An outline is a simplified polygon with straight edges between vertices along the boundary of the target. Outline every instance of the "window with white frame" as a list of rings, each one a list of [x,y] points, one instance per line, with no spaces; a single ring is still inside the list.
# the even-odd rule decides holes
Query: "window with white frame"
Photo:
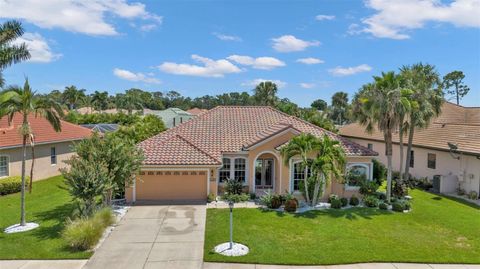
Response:
[[[366,180],[370,180],[370,169],[369,165],[360,163],[356,163],[358,164],[349,164],[347,167],[346,185],[352,187],[359,187],[361,183],[362,182]]]
[[[223,163],[222,168],[219,169],[219,182],[222,183],[226,181],[228,179],[233,179],[238,180],[244,183],[246,183],[247,173],[247,165],[246,158],[240,157],[234,157],[230,158],[223,158],[222,161]]]
[[[238,180],[244,182],[246,181],[246,160],[243,158],[236,158],[234,161],[234,176],[235,180]]]
[[[222,168],[219,169],[219,182],[223,182],[230,178],[230,169],[231,171],[230,159],[228,158],[223,158],[222,160],[223,164]]]
[[[9,170],[8,164],[9,166],[9,161],[7,156],[0,156],[0,177],[4,177],[9,175]]]
[[[299,161],[293,163],[292,179],[293,185],[293,190],[296,191],[300,191],[300,187],[302,183],[300,183],[304,181],[305,174],[307,174],[307,178],[311,176],[311,172],[309,168],[303,166],[301,161]]]

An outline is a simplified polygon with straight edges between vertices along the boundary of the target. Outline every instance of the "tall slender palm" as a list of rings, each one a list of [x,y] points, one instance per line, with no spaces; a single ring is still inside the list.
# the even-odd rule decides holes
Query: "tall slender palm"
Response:
[[[278,90],[276,84],[270,81],[260,82],[255,88],[254,91],[254,100],[255,98],[257,104],[260,105],[274,106],[277,103],[278,99],[277,94]]]
[[[4,87],[4,80],[2,74],[1,75],[2,70],[11,65],[23,61],[27,60],[31,57],[25,43],[19,45],[11,43],[23,35],[24,30],[20,22],[14,20],[12,21],[8,21],[0,25],[0,87]]]
[[[284,160],[285,165],[289,165],[290,160],[298,155],[301,159],[301,167],[307,171],[310,170],[310,164],[309,155],[313,153],[317,149],[320,142],[318,138],[311,134],[305,134],[303,133],[299,135],[292,138],[281,150],[281,154]],[[304,182],[306,203],[310,204],[309,189],[308,182],[308,173],[304,173]]]
[[[392,145],[392,134],[398,126],[399,119],[397,114],[398,106],[408,106],[408,98],[403,96],[398,77],[394,72],[388,72],[374,78],[374,82],[363,86],[362,90],[356,94],[353,102],[354,108],[354,117],[361,125],[365,126],[367,132],[372,132],[376,128],[383,133],[385,144],[385,154],[387,158],[387,199],[389,202],[391,197],[392,169],[392,156],[393,152]]]
[[[440,114],[443,101],[443,93],[441,88],[441,84],[439,76],[433,65],[419,63],[411,66],[405,66],[401,68],[401,75],[407,87],[413,91],[410,98],[412,104],[411,109],[408,113],[409,131],[408,136],[407,155],[405,165],[405,171],[402,180],[408,178],[409,174],[411,155],[410,153],[412,148],[413,140],[415,129],[427,128],[432,119]]]
[[[62,94],[64,102],[68,104],[70,110],[71,110],[75,109],[80,102],[84,100],[85,100],[85,90],[83,89],[78,90],[76,86],[72,85],[73,86],[67,86]]]
[[[25,173],[27,141],[33,134],[31,128],[30,128],[29,115],[33,115],[42,117],[46,119],[56,131],[61,131],[61,126],[60,117],[64,115],[60,105],[50,99],[44,97],[40,97],[31,89],[27,78],[23,87],[24,88],[14,87],[10,87],[0,94],[0,116],[6,116],[10,125],[16,113],[22,115],[22,124],[19,131],[23,138],[22,147],[22,167],[21,178],[22,182],[21,189],[21,218],[20,223],[23,227],[26,223],[25,218]]]
[[[325,189],[325,186],[328,186],[333,178],[339,179],[341,176],[345,166],[346,160],[344,151],[340,145],[340,142],[329,138],[327,135],[324,135],[317,147],[318,152],[316,157],[311,164],[312,173],[316,179],[314,189],[314,194],[311,205],[316,205],[318,201],[321,197]]]

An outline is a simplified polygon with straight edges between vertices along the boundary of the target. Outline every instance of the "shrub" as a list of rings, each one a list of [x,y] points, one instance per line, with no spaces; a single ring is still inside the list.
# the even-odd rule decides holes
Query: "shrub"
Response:
[[[264,205],[269,208],[271,208],[271,201],[272,199],[274,194],[272,192],[268,191],[266,191],[264,195],[260,197],[260,203]]]
[[[296,210],[298,206],[298,200],[296,198],[292,198],[287,200],[286,200],[284,208],[286,212],[294,213]]]
[[[383,202],[379,204],[379,208],[383,210],[388,210],[388,204]]]
[[[457,187],[457,194],[460,196],[466,195],[464,194],[466,193],[465,190],[459,187],[458,189]]]
[[[359,191],[361,195],[368,196],[375,195],[379,186],[375,181],[364,180],[360,182],[360,187]]]
[[[11,176],[13,177],[9,177],[1,179],[0,180],[0,195],[5,195],[20,192],[21,190],[21,177],[19,176]],[[25,177],[25,187],[28,187],[29,177]]]
[[[242,194],[235,194],[225,193],[223,197],[223,200],[228,201],[234,202],[235,203],[244,202],[248,201],[250,197],[249,195],[244,193]]]
[[[354,195],[352,195],[350,199],[350,200],[349,204],[353,206],[358,206],[360,201],[359,202],[359,198],[358,198]]]
[[[405,209],[404,204],[400,201],[395,201],[392,205],[392,210],[398,212],[403,212]]]
[[[113,225],[115,222],[115,217],[111,208],[107,207],[99,210],[94,214],[93,219],[99,222],[104,226],[102,227],[107,227]]]
[[[210,203],[216,200],[215,194],[211,193],[207,195],[207,202]]]
[[[272,209],[276,209],[280,208],[280,207],[282,204],[282,199],[280,195],[273,195],[273,196],[271,200],[271,207]]]
[[[343,207],[344,207],[348,205],[348,199],[344,197],[343,196],[340,200],[342,208]]]
[[[98,241],[101,237],[105,228],[113,224],[115,220],[112,212],[110,208],[105,208],[95,213],[94,216],[87,218],[83,217],[73,221],[68,218],[66,226],[62,234],[62,236],[70,247],[76,250],[87,250],[92,248]]]
[[[468,198],[474,200],[478,198],[478,193],[475,191],[470,191],[468,195]]]
[[[333,200],[338,200],[339,198],[339,196],[335,194],[330,194],[329,199],[328,197],[328,202],[331,203],[332,203]]]
[[[379,203],[379,201],[377,197],[372,195],[368,195],[363,198],[363,200],[364,204],[368,207],[377,207]]]
[[[228,179],[225,181],[224,188],[225,193],[232,194],[241,194],[243,190],[243,184],[241,181],[233,179]]]
[[[377,192],[376,195],[379,200],[385,200],[386,198],[386,193],[382,192]]]
[[[340,209],[342,207],[342,203],[341,203],[340,199],[333,199],[330,201],[331,207],[331,208],[338,209]]]
[[[248,194],[250,195],[250,200],[255,200],[256,198],[256,193],[252,193]]]
[[[397,182],[399,181],[395,181],[393,182],[392,195],[395,197],[403,197],[407,195],[408,195],[408,188],[406,184],[402,182],[402,183]]]
[[[382,185],[382,184],[386,177],[387,169],[384,164],[379,161],[375,159],[372,159],[373,165],[373,176],[374,180],[379,186]]]

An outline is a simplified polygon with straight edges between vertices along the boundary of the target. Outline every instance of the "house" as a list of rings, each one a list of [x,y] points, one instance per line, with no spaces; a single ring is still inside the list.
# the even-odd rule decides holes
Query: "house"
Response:
[[[156,115],[162,119],[164,123],[167,128],[171,128],[181,124],[189,120],[195,116],[181,109],[177,108],[169,108],[167,109],[158,111],[154,110],[144,111],[144,115],[151,114]]]
[[[412,151],[409,153],[412,157],[410,164],[410,173],[416,178],[428,177],[431,181],[435,176],[434,189],[443,193],[453,193],[459,188],[465,190],[467,194],[471,191],[480,192],[480,107],[463,107],[446,101],[442,107],[442,113],[432,121],[428,128],[415,131]],[[375,131],[370,134],[364,132],[365,128],[356,123],[352,123],[341,128],[340,134],[361,145],[366,146],[380,153],[378,159],[386,164],[385,147],[382,133]],[[393,169],[399,171],[399,137],[398,132],[393,135]],[[405,159],[407,154],[406,144],[408,139],[404,138]]]
[[[202,109],[195,107],[196,108],[192,108],[186,111],[187,112],[193,115],[193,116],[197,116],[209,110],[207,109]]]
[[[95,132],[97,132],[101,134],[104,134],[109,132],[113,132],[119,129],[120,125],[118,124],[99,123],[97,124],[81,124],[80,126],[87,128]]]
[[[266,106],[218,106],[186,122],[142,142],[138,146],[144,151],[145,159],[140,172],[131,188],[127,189],[126,194],[127,201],[132,202],[143,200],[205,200],[209,193],[216,195],[222,193],[224,181],[229,177],[242,181],[247,192],[261,194],[268,190],[278,193],[292,192],[299,195],[299,183],[307,171],[301,169],[300,160],[295,158],[286,165],[278,149],[299,133],[310,133],[320,137],[325,134],[339,141],[346,153],[348,162],[347,167],[363,175],[368,179],[372,179],[372,159],[377,153],[352,141],[295,117]],[[348,197],[358,192],[358,186],[351,186],[333,182],[327,190],[324,198],[333,192]]]
[[[34,180],[44,179],[59,174],[59,169],[67,166],[63,161],[68,160],[73,153],[71,147],[73,142],[89,137],[92,132],[88,129],[65,121],[61,121],[62,132],[56,132],[46,119],[29,115],[28,119],[35,138],[35,153]],[[15,114],[11,125],[8,125],[7,116],[0,118],[0,177],[17,176],[21,176],[22,150],[22,137],[19,132],[23,119],[21,114]],[[27,155],[26,170],[29,174],[32,158],[32,154],[30,146],[27,146]]]

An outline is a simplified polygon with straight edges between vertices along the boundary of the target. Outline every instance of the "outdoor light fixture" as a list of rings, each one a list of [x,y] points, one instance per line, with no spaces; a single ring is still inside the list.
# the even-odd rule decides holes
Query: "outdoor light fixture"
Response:
[[[230,246],[229,244],[230,249],[233,249],[233,214],[234,202],[232,201],[229,202],[230,214]]]

